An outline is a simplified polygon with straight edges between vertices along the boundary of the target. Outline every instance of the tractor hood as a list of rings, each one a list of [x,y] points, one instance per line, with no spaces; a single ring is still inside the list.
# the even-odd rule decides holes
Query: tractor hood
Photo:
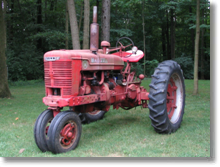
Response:
[[[44,54],[44,62],[51,61],[65,61],[76,60],[81,60],[82,66],[82,71],[93,70],[91,71],[98,70],[122,70],[124,66],[124,62],[120,56],[112,54],[103,54],[102,48],[97,51],[96,54],[93,53],[89,50],[56,50],[50,51]]]

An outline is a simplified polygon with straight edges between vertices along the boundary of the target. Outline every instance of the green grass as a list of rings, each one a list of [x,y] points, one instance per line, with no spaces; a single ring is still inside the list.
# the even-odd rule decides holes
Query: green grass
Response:
[[[35,143],[33,135],[33,130],[35,122],[38,116],[46,107],[42,101],[44,94],[44,84],[41,82],[30,82],[26,83],[20,82],[9,87],[14,97],[10,99],[0,99],[0,157],[210,157],[210,81],[199,81],[199,90],[200,94],[196,96],[192,95],[193,91],[193,80],[185,80],[186,90],[186,99],[185,112],[181,128],[175,133],[168,135],[161,135],[156,133],[151,125],[149,117],[149,110],[138,107],[136,109],[126,110],[121,109],[117,110],[110,109],[105,115],[104,119],[98,121],[87,125],[82,125],[82,132],[81,139],[77,148],[69,152],[55,155],[50,152],[42,153],[38,148]],[[150,79],[142,83],[149,90]],[[18,153],[21,149],[25,149],[22,153]]]

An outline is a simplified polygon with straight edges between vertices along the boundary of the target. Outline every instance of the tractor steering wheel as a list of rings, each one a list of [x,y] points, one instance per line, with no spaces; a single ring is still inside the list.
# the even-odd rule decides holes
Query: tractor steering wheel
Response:
[[[120,44],[122,49],[124,49],[129,46],[132,45],[133,48],[134,44],[134,43],[130,38],[126,37],[121,37],[123,38],[119,38],[116,43],[116,48],[118,48],[118,42]],[[127,39],[132,43],[130,45],[124,46],[121,44],[120,40],[122,40],[123,39]],[[132,55],[127,55],[129,56],[125,56],[125,57],[129,57]]]

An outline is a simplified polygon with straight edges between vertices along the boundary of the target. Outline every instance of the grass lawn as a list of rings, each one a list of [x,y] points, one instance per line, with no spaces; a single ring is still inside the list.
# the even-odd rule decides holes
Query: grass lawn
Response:
[[[175,133],[168,135],[161,135],[156,133],[151,125],[148,109],[142,109],[138,106],[136,109],[126,110],[121,109],[117,110],[110,109],[105,115],[104,119],[98,121],[87,125],[82,125],[82,134],[81,139],[77,148],[69,152],[55,155],[50,152],[42,153],[38,148],[34,140],[33,130],[35,122],[39,114],[47,108],[42,101],[44,94],[44,82],[38,82],[18,83],[9,87],[14,98],[10,99],[0,99],[0,157],[210,157],[210,81],[199,81],[199,95],[193,97],[193,80],[185,80],[186,92],[186,99],[185,112],[181,126]],[[143,85],[149,90],[150,79],[143,82]]]

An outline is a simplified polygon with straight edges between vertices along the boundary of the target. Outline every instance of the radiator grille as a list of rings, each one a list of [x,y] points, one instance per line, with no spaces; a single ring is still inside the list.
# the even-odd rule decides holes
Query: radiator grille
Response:
[[[71,70],[53,70],[53,76],[56,77],[62,77],[60,76],[65,77],[71,77]]]
[[[44,62],[44,67],[45,85],[47,87],[55,87],[62,88],[63,95],[71,95],[72,88],[71,90],[72,84],[72,65],[71,61],[47,61],[49,62]]]
[[[67,79],[54,79],[54,85],[55,87],[62,86],[71,86],[71,80]]]
[[[71,69],[71,61],[53,61],[52,64],[52,68],[55,69]]]

